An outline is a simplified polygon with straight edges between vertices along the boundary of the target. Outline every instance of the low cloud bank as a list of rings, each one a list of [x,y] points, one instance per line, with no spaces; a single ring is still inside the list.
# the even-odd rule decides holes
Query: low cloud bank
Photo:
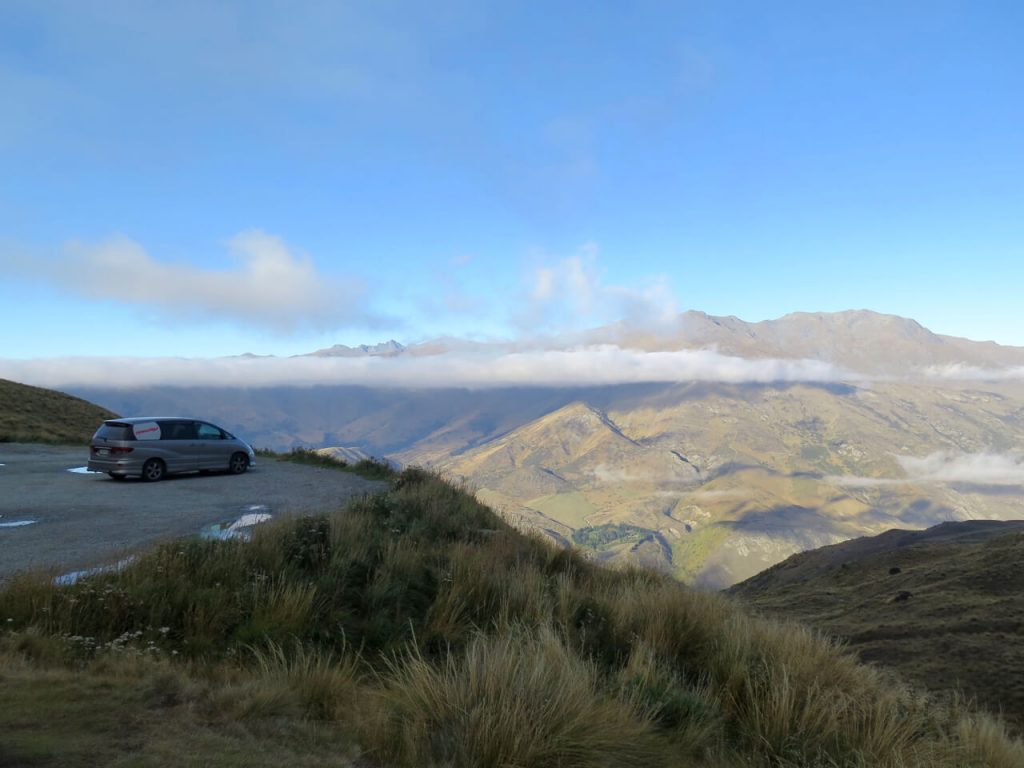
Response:
[[[851,487],[881,487],[920,484],[960,484],[984,486],[1024,487],[1024,454],[1019,452],[999,453],[978,453],[970,454],[939,451],[921,458],[906,456],[895,456],[897,461],[906,474],[905,478],[877,478],[850,476],[833,476],[826,479],[836,484]]]
[[[951,380],[974,381],[1001,381],[1024,380],[1024,366],[1014,366],[1003,368],[986,368],[960,363],[938,366],[930,366],[923,369],[923,373],[926,378],[935,378]]]
[[[652,382],[716,381],[729,383],[832,382],[854,378],[848,373],[824,362],[811,360],[747,359],[727,356],[708,350],[641,352],[607,345],[567,350],[544,350],[497,354],[457,352],[427,356],[340,358],[300,357],[296,358],[256,357],[200,359],[184,358],[107,358],[79,357],[0,361],[0,377],[45,387],[92,386],[128,388],[150,386],[212,386],[359,385],[402,388],[600,385]]]
[[[923,458],[905,457],[896,458],[910,479],[920,482],[949,483],[963,483],[983,485],[1016,486],[1024,486],[1024,455],[1018,452],[1002,453],[957,454],[945,451],[939,451]]]

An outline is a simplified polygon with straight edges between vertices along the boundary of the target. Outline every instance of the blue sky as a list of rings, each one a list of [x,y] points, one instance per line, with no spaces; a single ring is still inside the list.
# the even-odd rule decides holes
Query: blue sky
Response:
[[[81,355],[224,355],[244,352],[293,354],[336,343],[422,340],[439,334],[504,339],[583,328],[626,317],[652,323],[687,308],[760,320],[792,312],[866,308],[912,317],[938,332],[1024,346],[1024,90],[1024,49],[1019,44],[1024,6],[1015,2],[802,3],[567,2],[293,3],[8,2],[0,8],[0,299],[6,318],[0,358]]]

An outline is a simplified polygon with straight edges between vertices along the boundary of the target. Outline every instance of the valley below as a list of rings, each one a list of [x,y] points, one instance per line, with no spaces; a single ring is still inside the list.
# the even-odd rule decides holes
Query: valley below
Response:
[[[707,588],[722,588],[741,581],[797,552],[895,528],[924,528],[944,521],[1024,518],[1023,470],[1016,446],[1024,445],[1024,386],[1016,382],[895,382],[740,384],[698,382],[581,388],[520,388],[504,390],[372,390],[350,387],[227,390],[182,388],[75,392],[122,413],[199,412],[242,434],[257,447],[351,446],[410,465],[424,465],[465,481],[478,496],[516,525],[537,530],[561,544],[574,543],[604,562],[638,562]]]
[[[406,347],[396,342],[360,347],[335,346],[289,360],[244,357],[218,361],[218,370],[240,365],[250,383],[233,386],[74,386],[71,392],[121,414],[198,413],[242,435],[255,446],[284,451],[294,447],[352,449],[407,465],[427,466],[462,482],[511,522],[565,545],[574,543],[602,563],[636,562],[705,588],[726,588],[798,552],[896,528],[921,529],[947,521],[1024,519],[1024,349],[939,335],[906,318],[863,311],[795,314],[756,323],[693,312],[679,314],[672,335],[643,335],[623,325],[596,329],[575,348],[548,339],[532,354],[513,346],[443,339]],[[288,386],[254,380],[263,364],[277,376],[291,366],[314,365],[321,382]],[[511,385],[487,370],[519,371],[526,360],[540,367],[533,383]],[[438,370],[473,371],[474,386],[445,385],[428,379]],[[590,371],[583,378],[607,383],[557,383],[556,369]],[[344,383],[345,376],[370,369],[383,379],[376,385]],[[607,367],[654,365],[652,381],[636,381],[636,373]],[[410,385],[415,371],[429,377]],[[325,370],[340,381],[325,383]]]

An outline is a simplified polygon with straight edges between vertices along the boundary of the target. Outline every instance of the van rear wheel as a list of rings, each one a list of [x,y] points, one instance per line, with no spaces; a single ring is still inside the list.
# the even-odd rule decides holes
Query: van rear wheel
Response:
[[[153,482],[161,480],[165,474],[165,465],[160,459],[150,459],[143,464],[142,473],[142,480],[149,482]]]
[[[246,454],[240,453],[236,453],[232,455],[229,464],[229,471],[233,474],[241,474],[247,471],[249,467],[249,458]]]

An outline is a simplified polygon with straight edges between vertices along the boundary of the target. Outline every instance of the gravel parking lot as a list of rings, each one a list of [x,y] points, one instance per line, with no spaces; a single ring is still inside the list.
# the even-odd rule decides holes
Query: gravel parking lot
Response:
[[[353,474],[258,458],[256,467],[241,475],[180,475],[153,484],[134,480],[116,481],[103,474],[83,473],[88,456],[87,449],[0,443],[0,580],[26,568],[45,568],[62,572],[115,562],[144,545],[165,538],[199,533],[204,527],[231,522],[244,515],[256,513],[274,515],[331,510],[343,506],[349,498],[387,487],[383,482],[365,480]]]

